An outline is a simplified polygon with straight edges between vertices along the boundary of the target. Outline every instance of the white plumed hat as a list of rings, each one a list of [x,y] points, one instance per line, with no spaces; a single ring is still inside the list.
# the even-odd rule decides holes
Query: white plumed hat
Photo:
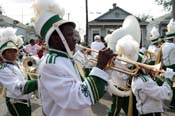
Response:
[[[23,35],[18,35],[20,36],[17,36],[16,40],[16,44],[19,49],[23,47],[24,43],[22,36]]]
[[[16,29],[15,29],[11,27],[4,28],[6,27],[2,28],[0,28],[0,48],[1,56],[3,52],[8,49],[14,49],[18,50],[17,46],[16,45],[16,37],[17,39],[16,34]]]
[[[167,26],[167,30],[165,39],[167,40],[168,39],[174,38],[175,36],[175,22],[172,18]]]
[[[48,40],[49,40],[51,34],[55,31],[54,26],[55,24],[58,27],[62,25],[63,24],[67,23],[71,23],[74,27],[75,29],[75,23],[70,21],[64,20],[63,21],[64,12],[64,8],[61,8],[60,4],[55,0],[34,0],[33,5],[34,10],[35,14],[35,17],[33,18],[34,26],[36,32],[41,38],[42,39],[46,41],[46,44],[48,44]]]
[[[151,33],[151,35],[150,39],[152,44],[159,42],[160,42],[160,38],[159,40],[160,36],[160,34],[157,28],[155,27],[153,27],[150,33]]]
[[[137,61],[139,53],[139,45],[137,41],[130,35],[125,35],[125,36],[118,40],[117,44],[116,45],[116,50],[119,55],[124,58],[131,59],[129,60]]]

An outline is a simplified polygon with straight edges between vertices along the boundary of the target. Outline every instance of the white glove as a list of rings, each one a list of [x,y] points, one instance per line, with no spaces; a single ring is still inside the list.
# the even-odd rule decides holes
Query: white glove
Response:
[[[167,68],[166,67],[165,78],[169,78],[171,81],[173,77],[175,73],[174,71],[173,73],[173,69]]]

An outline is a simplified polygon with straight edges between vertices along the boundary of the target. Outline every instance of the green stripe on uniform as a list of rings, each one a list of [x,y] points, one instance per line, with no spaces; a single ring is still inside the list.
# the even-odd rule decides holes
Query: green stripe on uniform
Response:
[[[49,56],[51,55],[47,56],[46,63],[47,65],[49,62],[49,60],[51,56]]]
[[[49,64],[55,64],[56,58],[58,56],[50,55],[47,57],[46,63]]]
[[[97,97],[97,101],[99,99],[99,95],[97,87],[95,82],[93,78],[90,78],[93,85],[94,86]]]
[[[141,79],[145,82],[149,81],[148,80],[145,76],[141,76]]]
[[[97,97],[94,86],[93,85],[89,77],[88,76],[87,80],[92,90],[92,91],[94,98],[94,103],[98,102],[97,101]]]
[[[90,84],[90,85],[93,90],[92,92],[95,97],[95,101],[94,99],[95,103],[97,101],[102,97],[103,97],[103,96],[105,92],[105,87],[107,83],[105,83],[107,82],[102,79],[98,77],[94,76],[91,77],[87,77],[89,78],[87,79]]]
[[[65,53],[61,51],[57,51],[49,50],[49,54],[52,55],[58,56],[62,57],[69,58],[68,54]]]
[[[175,33],[171,33],[171,34],[166,35],[166,37],[174,37],[175,35]]]
[[[52,64],[53,56],[50,56],[49,63],[50,64]]]
[[[159,40],[159,38],[157,38],[150,41],[155,42]]]

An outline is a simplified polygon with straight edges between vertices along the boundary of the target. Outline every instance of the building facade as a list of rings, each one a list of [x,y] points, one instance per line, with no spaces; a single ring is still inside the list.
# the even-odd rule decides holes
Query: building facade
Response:
[[[34,29],[30,26],[26,25],[25,25],[22,23],[9,17],[2,14],[2,11],[0,14],[0,27],[13,27],[17,29],[17,35],[22,35],[25,42],[27,42],[32,38],[34,38],[35,40],[36,36]]]
[[[114,3],[113,6],[114,7],[102,15],[95,19],[89,22],[88,25],[89,26],[88,29],[89,29],[88,32],[88,43],[89,45],[92,41],[93,43],[93,39],[95,35],[100,35],[104,37],[107,35],[108,30],[114,29],[113,30],[120,28],[121,27],[122,27],[123,22],[125,18],[129,15],[133,15],[132,14],[124,10],[119,7]],[[140,46],[143,46],[147,44],[146,35],[147,32],[146,29],[148,23],[146,22],[141,21],[137,16],[137,20],[138,19],[140,25],[141,31],[141,41]]]
[[[165,35],[165,34],[167,31],[167,25],[172,17],[172,13],[167,13],[169,14],[166,14],[157,18],[156,18],[149,22],[149,24],[147,26],[147,37],[150,37],[150,33],[152,28],[155,27],[158,29],[159,29],[160,36],[161,35]]]

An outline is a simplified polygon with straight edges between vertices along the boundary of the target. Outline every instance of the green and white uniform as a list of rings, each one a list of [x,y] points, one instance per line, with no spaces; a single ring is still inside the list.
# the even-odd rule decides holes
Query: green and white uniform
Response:
[[[3,62],[0,67],[0,81],[6,89],[6,102],[8,109],[11,114],[11,115],[16,116],[31,116],[31,110],[30,99],[33,94],[32,92],[36,90],[37,88],[37,82],[38,81],[34,80],[29,81],[25,80],[25,76],[23,72],[21,70],[18,64],[14,64],[9,62]]]
[[[154,115],[159,116],[161,112],[164,112],[163,105],[164,105],[163,101],[166,100],[170,100],[172,96],[172,92],[171,87],[172,83],[170,79],[166,79],[162,86],[158,86],[156,82],[149,76],[147,75],[139,75],[139,76],[132,79],[132,90],[134,94],[136,97],[137,102],[136,107],[137,105],[137,110],[138,110],[141,116],[143,115],[148,116],[155,116],[152,114],[156,114]]]
[[[70,58],[67,53],[63,52],[57,50],[49,49],[49,53],[45,55],[42,60],[39,67],[39,76],[40,74],[39,83],[39,91],[42,104],[42,107],[44,115],[49,116],[89,116],[89,110],[90,106],[97,102],[104,94],[106,89],[107,82],[106,82],[109,78],[109,74],[100,69],[96,67],[94,67],[90,73],[89,77],[85,78],[85,79],[82,83],[80,75],[74,62],[73,59]]]

